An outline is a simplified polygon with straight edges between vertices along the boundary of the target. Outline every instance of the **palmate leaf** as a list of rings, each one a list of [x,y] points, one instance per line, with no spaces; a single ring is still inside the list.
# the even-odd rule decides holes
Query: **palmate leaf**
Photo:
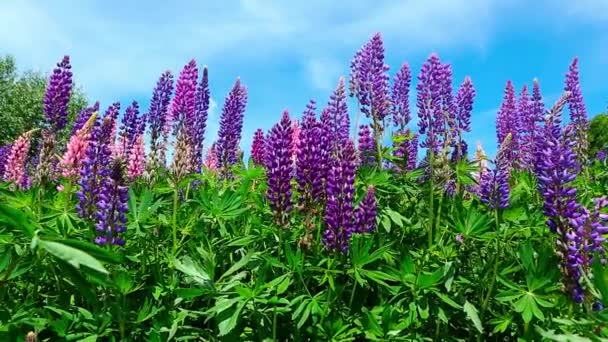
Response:
[[[477,309],[474,305],[467,301],[466,301],[463,307],[464,312],[466,313],[468,318],[472,321],[476,329],[481,333],[483,333],[483,327],[480,318],[479,318]]]
[[[29,210],[20,210],[0,202],[0,222],[5,224],[15,229],[23,232],[30,238],[34,238],[34,233],[39,227],[34,222],[33,216]]]

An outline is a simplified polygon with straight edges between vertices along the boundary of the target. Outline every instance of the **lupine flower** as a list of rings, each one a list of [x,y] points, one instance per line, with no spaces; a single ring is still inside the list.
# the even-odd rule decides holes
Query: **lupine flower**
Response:
[[[319,198],[324,200],[325,198],[327,178],[329,173],[331,157],[331,153],[334,146],[332,143],[332,124],[328,109],[327,107],[320,113],[320,119],[318,123],[319,140],[318,161],[318,171],[320,175],[322,184]]]
[[[44,100],[44,110],[47,122],[53,132],[57,132],[63,129],[67,123],[67,109],[72,90],[72,74],[69,56],[64,56],[61,62],[58,63],[51,76],[47,85]]]
[[[32,131],[30,131],[23,134],[14,142],[6,159],[6,165],[4,175],[4,179],[8,182],[14,183],[23,190],[26,186],[27,181],[26,176],[26,164],[31,144]]]
[[[118,118],[120,110],[120,104],[119,102],[115,102],[109,107],[108,108],[105,113],[103,119],[108,118],[109,121],[111,125],[111,132],[110,130],[109,135],[111,138],[112,145],[117,134],[118,122]]]
[[[237,150],[240,143],[242,131],[244,114],[247,101],[247,91],[246,87],[241,85],[240,79],[237,79],[232,89],[226,99],[221,116],[216,149],[218,162],[223,171],[226,172],[228,168],[237,163]]]
[[[416,167],[418,148],[418,134],[412,134],[409,129],[405,129],[405,131],[397,131],[394,135],[398,138],[394,143],[394,156],[397,160],[397,164],[395,167],[396,171],[401,172],[414,170]]]
[[[359,137],[358,142],[358,146],[359,158],[361,165],[368,166],[374,165],[375,159],[375,145],[370,128],[366,125],[361,125],[358,133]]]
[[[355,177],[357,160],[353,142],[349,138],[344,145],[337,150],[332,159],[327,181],[327,201],[325,209],[325,229],[323,241],[326,248],[333,251],[338,250],[344,252],[348,250],[349,243],[351,236],[354,231],[354,211],[353,206]]]
[[[145,153],[145,146],[144,137],[141,133],[137,138],[135,142],[129,155],[128,166],[127,170],[129,179],[133,180],[134,179],[144,174],[146,160]]]
[[[42,132],[42,140],[38,156],[38,161],[35,168],[34,180],[36,184],[41,184],[54,178],[54,172],[57,161],[55,153],[56,133],[51,130],[45,129]]]
[[[151,147],[148,166],[150,170],[155,170],[157,167],[165,165],[165,152],[167,137],[168,132],[164,128],[168,125],[167,120],[167,113],[171,95],[173,91],[173,76],[169,70],[162,74],[155,87],[147,116],[150,136],[150,143]]]
[[[299,122],[295,119],[293,120],[292,121],[292,143],[291,152],[292,160],[294,164],[296,163],[299,146],[300,136],[300,131],[301,131]]]
[[[473,109],[473,104],[476,93],[470,77],[466,77],[456,93],[456,116],[457,126],[455,137],[456,146],[454,146],[454,156],[453,160],[459,160],[465,157],[467,153],[466,147],[466,143],[462,137],[462,132],[470,132],[471,128],[470,123],[471,113]]]
[[[291,158],[291,151],[293,134],[291,120],[287,111],[285,111],[280,122],[274,126],[269,133],[266,142],[266,156],[265,164],[267,168],[267,182],[268,186],[267,195],[274,213],[276,222],[280,226],[285,228],[288,224],[288,216],[292,208],[291,197],[292,193],[291,186],[291,180],[293,172],[293,164]]]
[[[303,115],[297,153],[296,168],[296,180],[298,184],[298,191],[300,195],[300,203],[308,206],[321,200],[323,193],[323,176],[319,160],[321,147],[321,128],[315,117],[316,104],[314,100],[310,100]]]
[[[535,174],[538,174],[538,167],[540,164],[540,159],[542,156],[543,132],[541,124],[544,124],[544,105],[540,88],[538,80],[534,78],[533,83],[532,100],[532,115],[536,123],[534,128],[533,137],[533,144],[531,153],[534,161],[534,165],[533,170]]]
[[[181,125],[185,125],[188,139],[196,134],[196,120],[195,116],[196,108],[196,92],[198,76],[198,69],[196,65],[196,61],[194,59],[185,65],[180,74],[176,84],[175,95],[171,104],[171,111],[175,125],[176,132],[178,132]]]
[[[509,162],[514,164],[514,166],[518,167],[519,149],[519,119],[517,113],[515,94],[515,90],[511,81],[507,81],[504,98],[503,102],[497,114],[496,123],[498,143],[501,145],[509,134],[511,134],[511,139],[509,151],[505,151],[505,158],[509,159]]]
[[[109,174],[101,180],[101,190],[98,197],[98,201],[96,205],[98,210],[96,227],[97,235],[95,243],[99,245],[115,245],[122,246],[126,243],[121,236],[126,230],[129,194],[125,178],[125,167],[123,159],[114,159],[109,167]]]
[[[360,203],[358,208],[356,209],[355,216],[354,233],[367,233],[371,232],[375,230],[376,226],[377,205],[375,195],[375,189],[370,186],[367,191],[366,195]]]
[[[459,143],[459,138],[461,134],[458,123],[457,111],[452,92],[452,84],[453,72],[450,64],[442,64],[441,69],[441,86],[440,90],[441,98],[441,114],[444,118],[445,125],[442,127],[437,127],[437,131],[443,133],[443,146],[445,147],[452,146],[457,147]],[[446,149],[444,155],[448,154]]]
[[[219,166],[218,163],[217,158],[216,145],[214,142],[209,149],[207,151],[205,162],[205,167],[209,170],[217,170]]]
[[[605,150],[601,150],[597,152],[596,157],[599,161],[604,162],[602,161],[606,160],[607,155],[607,151]]]
[[[349,139],[350,121],[347,105],[344,78],[340,77],[337,87],[331,96],[327,108],[327,121],[329,124],[328,129],[330,129],[331,139],[330,141],[334,146],[341,145]]]
[[[562,261],[560,268],[562,272],[565,288],[572,296],[575,301],[581,303],[584,297],[584,293],[580,284],[579,257],[580,238],[570,226],[580,214],[581,207],[576,201],[576,189],[571,184],[577,176],[578,168],[575,154],[573,149],[576,142],[563,135],[560,128],[562,111],[570,95],[567,91],[547,115],[543,134],[542,156],[540,161],[538,179],[538,187],[544,198],[544,214],[547,218],[547,224],[551,231],[557,234],[556,246],[558,255]]]
[[[96,121],[97,117],[97,112],[93,112],[84,124],[77,130],[75,134],[71,136],[67,146],[67,149],[59,163],[59,168],[63,177],[72,178],[79,176],[85,159],[88,145],[91,138],[91,132]]]
[[[4,176],[7,164],[7,161],[12,149],[12,144],[7,144],[0,147],[0,180],[5,178],[4,177]]]
[[[572,62],[566,75],[566,78],[564,90],[571,94],[568,101],[568,105],[570,113],[570,121],[576,126],[576,131],[577,143],[575,147],[575,152],[580,163],[584,162],[586,158],[586,154],[588,147],[587,133],[588,127],[588,119],[580,84],[578,66],[578,57],[575,57]]]
[[[93,126],[91,138],[87,147],[86,157],[81,170],[81,175],[79,183],[80,189],[78,192],[79,203],[77,205],[77,210],[81,218],[93,218],[95,214],[96,210],[95,206],[97,202],[100,191],[100,180],[108,176],[111,158],[113,137],[112,133],[115,123],[115,118],[113,114],[117,107],[113,105],[107,110],[101,125],[97,119]]]
[[[476,183],[468,188],[470,192],[481,196],[481,191],[482,177],[484,173],[489,172],[488,168],[487,157],[485,152],[483,149],[481,142],[477,142],[476,152],[473,158],[473,162],[477,165],[477,171],[472,172],[472,176]]]
[[[129,154],[141,129],[141,124],[139,116],[139,104],[134,100],[131,105],[126,110],[121,123],[121,130],[118,143],[117,152],[116,153],[118,157],[124,157],[127,161],[129,158]]]
[[[520,123],[520,151],[519,162],[522,169],[527,169],[529,170],[533,168],[535,163],[535,133],[537,124],[535,114],[533,109],[534,105],[528,94],[528,89],[525,84],[522,88],[517,104],[518,115]]]
[[[399,71],[395,76],[391,96],[391,100],[394,126],[403,131],[410,120],[411,119],[409,103],[409,93],[411,82],[411,71],[408,63],[404,63]]]
[[[494,170],[481,170],[481,182],[480,187],[481,197],[481,201],[488,205],[489,208],[494,209],[506,209],[509,204],[510,189],[509,182],[512,166],[511,161],[508,156],[508,152],[511,147],[511,136],[509,132],[504,139],[500,147],[494,163],[495,167]]]
[[[375,131],[383,128],[380,124],[389,113],[390,109],[389,93],[388,89],[389,85],[388,67],[384,62],[384,49],[381,33],[377,33],[356,53],[351,65],[351,96],[356,96],[360,105],[360,110],[368,117],[372,117],[378,127],[374,127]]]
[[[462,233],[460,233],[456,235],[455,238],[456,243],[461,244],[464,242],[464,237]]]
[[[75,120],[70,136],[72,136],[76,134],[78,130],[80,130],[85,124],[88,121],[92,114],[99,111],[99,103],[97,100],[93,106],[84,108],[84,109],[79,112]]]
[[[195,127],[193,135],[193,148],[195,171],[200,172],[202,164],[202,158],[204,137],[210,102],[210,94],[208,76],[208,69],[205,65],[203,69],[203,76],[200,84],[197,89],[196,98],[196,110]]]
[[[186,126],[182,126],[179,131],[177,137],[175,149],[173,157],[173,162],[171,166],[171,171],[176,180],[182,179],[193,171],[194,171],[194,165],[192,165],[193,157],[192,159],[193,147],[189,138]]]
[[[437,147],[440,143],[439,136],[443,131],[445,124],[444,117],[441,112],[441,97],[443,68],[437,54],[432,54],[423,65],[418,77],[417,92],[417,104],[419,120],[418,125],[420,135],[426,135],[425,140],[421,143],[421,147],[428,147],[433,154],[437,153]]]
[[[254,135],[252,145],[251,154],[251,158],[254,164],[258,166],[263,165],[264,161],[264,156],[265,140],[264,133],[262,129],[257,129]]]

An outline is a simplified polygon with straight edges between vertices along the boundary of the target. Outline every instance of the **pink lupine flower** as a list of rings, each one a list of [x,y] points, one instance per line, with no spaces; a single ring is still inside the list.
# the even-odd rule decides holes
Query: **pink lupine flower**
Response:
[[[298,121],[294,119],[293,121],[292,119],[292,137],[291,156],[292,160],[295,164],[297,157],[298,149],[300,138],[299,139],[301,129],[300,128]]]
[[[23,134],[16,140],[7,159],[4,177],[5,181],[16,183],[20,188],[24,188],[24,186],[27,182],[26,169],[26,163],[31,144],[32,131]]]
[[[86,153],[91,137],[91,131],[97,117],[97,113],[93,113],[81,129],[77,130],[75,134],[71,137],[67,146],[67,150],[63,156],[59,163],[59,168],[63,177],[70,178],[74,178],[79,177],[84,160],[86,157]]]
[[[207,150],[205,162],[205,167],[209,170],[217,170],[218,168],[218,163],[215,143]]]
[[[128,168],[127,170],[129,179],[133,179],[142,175],[145,169],[145,162],[146,162],[144,137],[141,133],[137,138],[135,142],[129,155]]]
[[[112,147],[112,159],[125,158],[126,154],[127,144],[127,140],[126,136],[121,135],[118,139],[117,143],[115,143]]]

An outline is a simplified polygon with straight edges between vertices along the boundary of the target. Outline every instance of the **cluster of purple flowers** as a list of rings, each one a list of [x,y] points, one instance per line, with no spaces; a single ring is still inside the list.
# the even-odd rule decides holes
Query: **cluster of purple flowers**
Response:
[[[226,99],[222,112],[220,120],[220,126],[218,134],[218,139],[216,147],[217,159],[220,167],[224,173],[228,172],[228,168],[237,163],[237,153],[241,138],[245,108],[247,103],[247,88],[241,84],[240,79],[237,79],[232,89]]]
[[[123,246],[125,242],[121,235],[126,229],[128,206],[128,187],[126,183],[125,164],[123,159],[114,159],[108,167],[108,172],[107,176],[101,179],[100,190],[96,206],[98,211],[96,215],[97,222],[96,227],[97,236],[94,242],[100,245],[105,245],[109,244]]]
[[[148,165],[151,171],[161,166],[165,166],[165,154],[167,135],[164,129],[167,124],[167,114],[171,97],[173,90],[173,76],[170,71],[166,71],[159,79],[154,90],[147,115],[150,138],[150,161]]]

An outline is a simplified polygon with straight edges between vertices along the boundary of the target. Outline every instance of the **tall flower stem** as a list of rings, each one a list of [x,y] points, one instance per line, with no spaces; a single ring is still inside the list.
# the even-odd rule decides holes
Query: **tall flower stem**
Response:
[[[352,313],[352,307],[354,300],[355,295],[357,287],[357,282],[358,281],[354,280],[350,298],[349,303],[349,309]]]
[[[177,254],[177,216],[179,197],[179,189],[177,185],[176,184],[174,191],[173,201],[172,224],[172,234],[173,244],[172,255],[174,259],[176,258]],[[171,264],[173,269],[174,262]]]
[[[484,299],[482,303],[480,314],[480,318],[483,322],[483,317],[487,308],[494,289],[498,272],[498,268],[500,260],[503,254],[504,248],[500,248],[500,239],[496,238],[496,251],[490,284],[488,290]],[[497,231],[498,233],[500,230],[500,226],[499,209],[494,209],[494,218]],[[505,227],[502,239],[503,241],[506,240],[507,230]]]
[[[429,182],[429,217],[428,240],[428,247],[431,248],[433,244],[433,237],[434,215],[434,195],[433,172],[433,167],[434,159],[432,147],[429,151],[429,175],[430,173]]]

